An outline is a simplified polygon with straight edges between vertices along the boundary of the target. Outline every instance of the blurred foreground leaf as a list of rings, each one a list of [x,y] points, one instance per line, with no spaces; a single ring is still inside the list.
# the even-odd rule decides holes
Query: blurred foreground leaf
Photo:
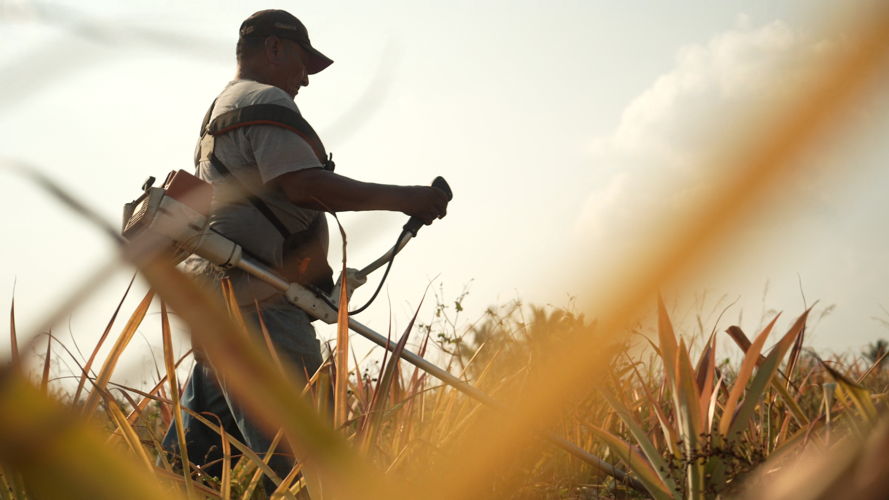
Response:
[[[134,460],[112,449],[104,443],[106,437],[71,410],[52,400],[23,378],[10,371],[7,366],[0,377],[0,462],[5,471],[20,474],[25,486],[34,497],[52,499],[118,499],[147,500],[182,498],[174,488],[165,487]]]

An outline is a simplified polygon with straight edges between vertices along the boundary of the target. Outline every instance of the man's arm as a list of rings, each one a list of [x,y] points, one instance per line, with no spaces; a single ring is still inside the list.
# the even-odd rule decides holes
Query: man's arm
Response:
[[[385,210],[402,212],[410,216],[417,216],[427,224],[446,215],[447,195],[438,189],[427,186],[402,186],[362,182],[318,168],[311,168],[288,173],[279,176],[270,182],[279,188],[292,203],[303,207],[334,212],[347,211]]]

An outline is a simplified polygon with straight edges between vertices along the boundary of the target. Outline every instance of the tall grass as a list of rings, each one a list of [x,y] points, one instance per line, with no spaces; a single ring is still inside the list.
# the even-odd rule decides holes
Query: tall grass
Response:
[[[793,346],[804,333],[807,311],[794,322],[769,351],[764,348],[777,323],[775,318],[751,342],[737,326],[727,329],[733,333],[708,337],[696,355],[675,328],[663,303],[657,305],[657,344],[612,344],[584,317],[564,309],[515,306],[495,312],[465,330],[442,332],[443,322],[427,324],[414,341],[424,354],[434,337],[445,346],[458,346],[447,360],[470,381],[506,403],[520,397],[529,381],[547,376],[533,369],[535,359],[547,356],[550,344],[579,329],[600,335],[608,352],[607,383],[563,412],[554,430],[589,450],[631,470],[653,498],[711,498],[766,484],[755,475],[758,466],[769,459],[774,474],[807,449],[825,449],[854,437],[861,440],[878,421],[873,392],[885,390],[889,377],[877,364],[861,360],[825,362]],[[284,477],[277,476],[260,456],[233,436],[223,433],[224,460],[221,477],[211,477],[191,463],[179,473],[158,448],[165,429],[176,420],[181,381],[176,376],[177,356],[170,341],[169,312],[162,302],[159,318],[164,346],[164,377],[148,390],[127,389],[124,400],[112,395],[114,366],[135,330],[146,321],[145,311],[155,296],[146,294],[123,326],[108,357],[94,376],[81,367],[82,398],[53,402],[45,388],[43,371],[31,383],[20,374],[4,373],[3,424],[20,431],[0,442],[3,460],[1,478],[10,498],[57,497],[134,497],[134,487],[150,495],[197,498],[263,498],[260,477],[267,474],[277,485],[274,498],[297,498],[311,490],[314,498],[377,498],[421,496],[411,483],[427,472],[461,459],[454,445],[474,422],[511,417],[486,407],[400,361],[397,355],[415,331],[409,326],[395,345],[396,353],[385,356],[378,372],[363,371],[356,361],[345,375],[344,421],[326,439],[340,441],[349,457],[335,466],[360,458],[375,478],[360,485],[380,490],[363,493],[330,482],[337,479],[318,472],[310,454]],[[626,485],[617,483],[581,461],[538,443],[514,458],[521,479],[493,476],[483,487],[488,497],[535,498],[589,498],[640,495]],[[303,400],[306,408],[329,412],[329,395],[342,373],[330,358],[303,389],[294,388],[292,406]],[[745,352],[739,366],[716,362],[717,343],[734,343]],[[263,338],[262,332],[245,332],[246,325],[235,317],[240,341]],[[51,473],[63,478],[67,486],[54,489],[40,479]],[[285,432],[279,437],[293,440],[292,448],[311,451],[311,444],[299,443]],[[265,359],[279,376],[288,369],[277,360]],[[211,415],[194,415],[213,428],[220,429]],[[316,424],[332,432],[324,417],[314,416]],[[662,362],[660,367],[647,361],[653,355]],[[50,443],[61,448],[43,455]],[[121,481],[107,480],[110,472]],[[287,383],[275,378],[267,383]]]

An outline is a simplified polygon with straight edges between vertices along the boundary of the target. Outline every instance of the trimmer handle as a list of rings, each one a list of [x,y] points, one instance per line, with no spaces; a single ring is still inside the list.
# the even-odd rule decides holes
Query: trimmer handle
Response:
[[[442,191],[447,195],[448,201],[451,201],[453,198],[453,194],[451,189],[449,185],[445,179],[441,176],[437,176],[432,182],[431,186],[438,189]]]
[[[448,201],[451,201],[453,197],[452,191],[446,180],[442,176],[437,176],[432,182],[431,186],[444,192],[447,196]],[[414,236],[416,236],[420,228],[424,225],[424,221],[416,216],[412,216],[409,220],[403,227],[403,229],[409,232]]]

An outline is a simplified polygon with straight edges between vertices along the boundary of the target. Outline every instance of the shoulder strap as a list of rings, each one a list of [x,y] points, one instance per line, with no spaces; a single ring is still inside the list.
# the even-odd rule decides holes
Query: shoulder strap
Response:
[[[205,118],[201,133],[208,133],[214,136],[218,136],[239,128],[252,125],[271,125],[280,127],[295,133],[308,143],[320,163],[328,170],[333,170],[333,162],[328,156],[320,139],[312,127],[297,111],[284,106],[272,104],[258,104],[235,109],[219,115],[211,121],[209,120],[212,108]]]
[[[199,132],[199,136],[203,137],[207,130],[208,125],[210,121],[211,116],[217,100],[214,99],[207,111],[202,121],[201,128]]]
[[[292,234],[267,204],[256,195],[251,192],[218,158],[213,150],[213,143],[205,144],[204,137],[209,133],[210,117],[215,106],[216,100],[214,100],[204,117],[201,128],[200,135],[202,139],[199,148],[207,147],[209,149],[207,157],[215,169],[224,177],[237,184],[240,190],[247,196],[247,200],[272,224],[285,240]],[[195,160],[196,167],[203,152],[198,151]]]

